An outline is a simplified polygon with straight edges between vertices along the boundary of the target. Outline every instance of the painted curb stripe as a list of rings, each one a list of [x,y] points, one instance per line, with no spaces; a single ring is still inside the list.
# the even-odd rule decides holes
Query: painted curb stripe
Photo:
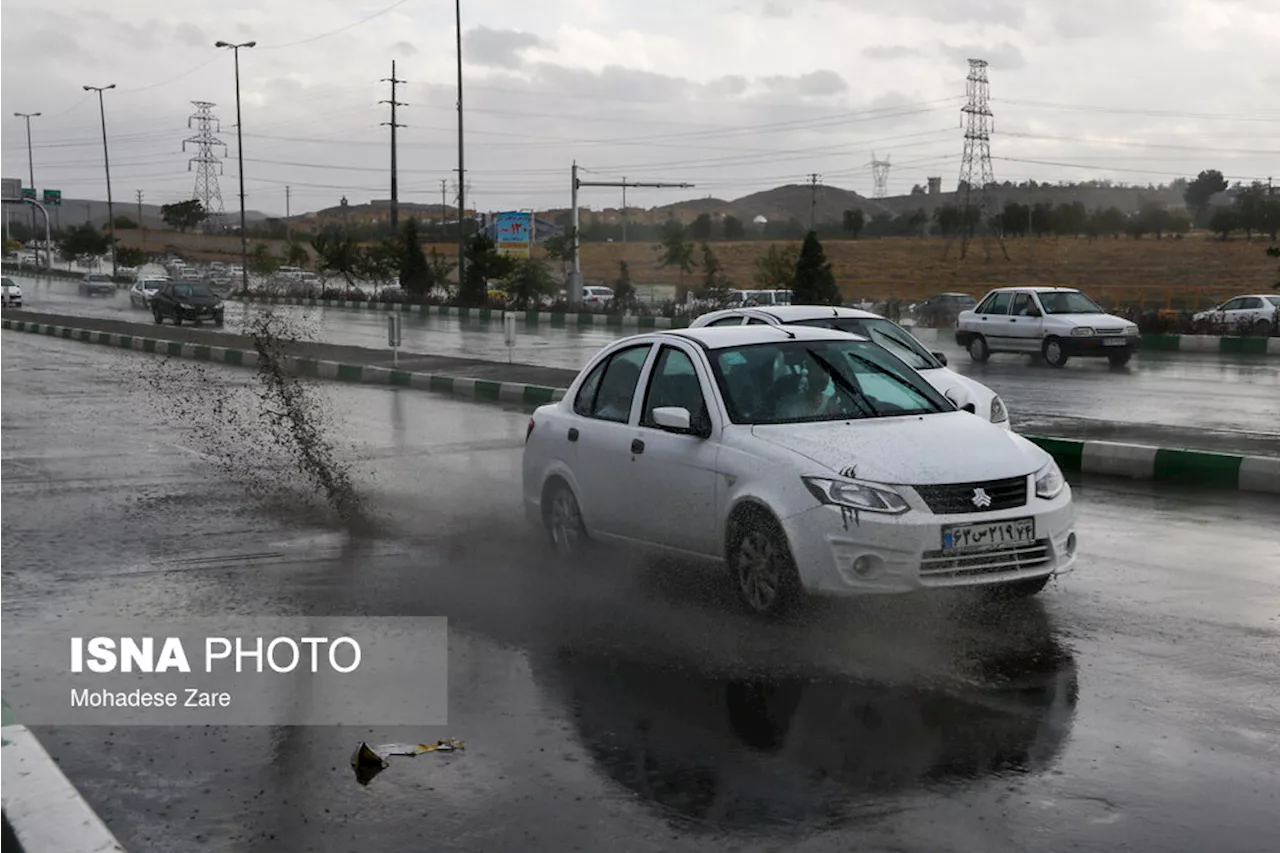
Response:
[[[1082,461],[1084,442],[1074,440],[1035,436],[1024,436],[1051,454],[1063,470],[1072,471],[1081,471]]]
[[[1160,448],[1154,454],[1153,478],[1158,480],[1192,482],[1212,486],[1236,488],[1239,483],[1239,470],[1243,457],[1236,455]]]
[[[380,302],[265,296],[255,294],[248,297],[232,296],[230,301],[358,311],[398,311],[426,316],[437,316],[484,322],[501,322],[504,310],[484,308],[479,309],[410,303]],[[527,324],[547,323],[553,326],[597,326],[653,328],[682,328],[688,326],[689,318],[681,317],[627,316],[611,314],[548,312],[532,310],[512,310],[511,313]]]
[[[1141,479],[1151,479],[1157,448],[1100,441],[1088,441],[1084,443],[1081,472],[1088,474],[1106,474]]]

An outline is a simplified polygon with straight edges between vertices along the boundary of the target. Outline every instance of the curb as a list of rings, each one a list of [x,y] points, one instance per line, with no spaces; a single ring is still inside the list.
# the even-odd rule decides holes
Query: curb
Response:
[[[594,313],[573,313],[533,311],[506,311],[502,309],[481,308],[477,309],[407,303],[263,296],[251,294],[247,297],[238,295],[230,297],[234,301],[379,312],[394,312],[423,316],[437,316],[476,320],[483,322],[500,322],[507,313],[513,314],[523,322],[534,325],[545,324],[555,327],[593,327],[682,328],[688,326],[689,318],[675,318]]]
[[[1141,339],[1142,350],[1162,352],[1209,353],[1257,355],[1280,355],[1280,336],[1262,337],[1164,334],[1142,334]],[[954,344],[955,329],[904,327],[921,342],[933,342],[946,341]]]
[[[309,359],[287,356],[281,359],[285,370],[295,375],[357,383],[410,388],[493,402],[515,403],[534,406],[561,400],[566,390],[537,385],[468,378],[325,360]],[[254,368],[258,367],[259,357],[256,351],[88,330],[56,325],[3,319],[0,328],[149,353]]]
[[[19,723],[6,702],[3,706],[2,748],[3,752],[3,812],[5,821],[21,847],[21,853],[125,853],[125,849],[68,779],[31,731]]]
[[[1263,457],[1100,441],[1092,441],[1025,435],[1029,439],[1051,454],[1064,471],[1204,486],[1280,495],[1280,458]]]
[[[1025,435],[1054,456],[1065,471],[1190,484],[1245,491],[1280,494],[1280,458],[1263,457],[1132,444]],[[566,388],[458,377],[331,361],[285,357],[284,369],[299,376],[445,393],[465,398],[537,406],[563,399]],[[0,328],[125,349],[245,367],[257,367],[258,353],[251,351],[3,319]]]

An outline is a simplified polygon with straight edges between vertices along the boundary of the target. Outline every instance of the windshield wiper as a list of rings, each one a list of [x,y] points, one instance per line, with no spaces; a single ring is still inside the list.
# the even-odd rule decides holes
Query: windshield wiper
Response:
[[[939,413],[945,410],[936,407],[938,406],[926,396],[920,394],[920,389],[914,386],[893,372],[883,368],[866,358],[853,353],[846,353],[848,357],[856,360],[868,366],[877,372],[887,377],[916,394],[924,397],[925,401],[929,403],[935,413]]]
[[[864,409],[864,414],[869,413],[877,417],[881,414],[865,393],[851,383],[840,372],[836,367],[813,349],[807,349],[808,354],[820,365],[838,387],[850,394],[855,403]]]

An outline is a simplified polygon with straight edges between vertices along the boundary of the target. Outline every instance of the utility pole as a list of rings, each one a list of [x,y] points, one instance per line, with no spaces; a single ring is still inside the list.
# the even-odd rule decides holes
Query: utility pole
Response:
[[[242,127],[239,65],[238,60],[240,48],[253,48],[256,44],[256,40],[238,44],[232,44],[221,40],[215,43],[215,48],[228,48],[233,51],[235,68],[236,108],[236,125],[237,129],[240,215],[240,230],[242,254],[242,292],[247,294],[249,289],[248,268],[247,231],[246,227]]]
[[[571,306],[579,305],[582,297],[582,277],[580,259],[580,250],[578,190],[582,187],[601,187],[680,188],[692,188],[696,185],[685,183],[646,182],[608,181],[581,181],[578,177],[579,168],[574,160],[571,169],[571,202],[572,214],[571,225],[573,233],[573,266],[568,287],[568,301]]]
[[[31,131],[30,122],[31,118],[41,116],[42,112],[27,113],[15,112],[14,117],[21,117],[25,119],[27,136],[29,161],[29,174],[30,186],[33,191],[35,190],[34,172]],[[31,224],[32,240],[35,240],[36,228],[36,209],[33,207],[31,211]]]
[[[873,174],[873,198],[883,198],[887,196],[887,185],[890,168],[890,160],[888,156],[882,161],[876,159],[874,152],[872,152],[871,166]]]
[[[981,59],[969,59],[969,72],[966,85],[967,102],[962,111],[966,117],[963,157],[957,200],[961,202],[961,220],[962,237],[960,257],[964,259],[975,231],[979,226],[986,226],[993,198],[989,189],[994,182],[990,150],[990,135],[993,128],[993,114],[989,105],[989,81],[987,75],[988,62]],[[976,211],[972,204],[974,178],[980,183],[980,194]],[[997,235],[1005,260],[1010,258],[1002,235]],[[943,256],[949,252],[951,241],[949,237]],[[990,248],[988,243],[985,248],[989,260]]]
[[[116,84],[111,84],[105,87],[84,86],[84,91],[97,91],[99,98],[104,154],[104,165],[106,176],[108,211],[108,221],[111,247],[112,267],[113,282],[118,272],[117,261],[117,249],[115,237],[115,230],[109,168],[109,160],[105,119],[105,109],[103,99],[103,92],[110,89],[114,89]]]
[[[188,167],[190,172],[192,164],[198,164],[192,197],[201,202],[206,214],[203,226],[205,231],[221,232],[224,209],[218,178],[222,170],[222,162],[213,149],[218,146],[223,147],[225,157],[226,147],[216,135],[220,130],[220,121],[210,110],[217,104],[203,101],[191,101],[197,110],[189,119],[189,128],[196,127],[196,135],[183,141],[184,152],[188,143],[196,146],[196,156],[189,160]]]
[[[622,208],[621,212],[622,224],[622,241],[625,245],[627,241],[627,217],[626,194],[627,184],[625,176],[623,176],[622,183]]]
[[[815,226],[816,204],[818,183],[820,176],[816,173],[810,174],[811,196],[811,210],[809,227],[809,231],[813,231]]]
[[[463,95],[462,58],[462,38],[460,0],[455,0],[456,30],[457,87],[458,141],[458,268],[459,293],[465,285],[465,245],[464,212],[465,208],[464,187],[465,174],[464,167]]]
[[[407,81],[396,79],[396,63],[393,58],[391,78],[383,78],[381,82],[389,82],[391,86],[391,99],[378,102],[382,104],[389,104],[391,111],[390,122],[382,122],[382,126],[390,126],[390,223],[393,234],[398,231],[397,139],[396,128],[406,126],[396,123],[396,106],[407,106],[407,104],[396,101],[396,85]]]
[[[143,202],[143,191],[139,188],[136,192],[138,220],[138,227],[142,230],[143,240],[143,248],[145,251],[147,238],[147,232],[143,218],[142,208]]]

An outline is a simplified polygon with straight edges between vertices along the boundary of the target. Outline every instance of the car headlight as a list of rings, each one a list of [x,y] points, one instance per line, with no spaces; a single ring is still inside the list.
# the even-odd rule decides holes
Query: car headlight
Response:
[[[1095,334],[1095,330],[1090,327],[1076,327],[1071,332],[1071,336],[1092,336]]]
[[[992,398],[990,419],[992,423],[1001,423],[1008,420],[1008,416],[1007,409],[998,395]]]
[[[195,310],[194,306],[184,303],[180,303],[180,307],[185,310]]]
[[[1125,334],[1128,336],[1139,336],[1139,330],[1138,326],[1134,325],[1129,325],[1125,327]]]
[[[803,482],[816,499],[824,503],[863,511],[892,514],[901,514],[910,508],[904,498],[892,490],[844,480],[820,477],[802,477]]]
[[[1042,499],[1054,499],[1065,489],[1066,481],[1056,461],[1051,458],[1044,467],[1037,472],[1035,481],[1036,491],[1036,496]]]

